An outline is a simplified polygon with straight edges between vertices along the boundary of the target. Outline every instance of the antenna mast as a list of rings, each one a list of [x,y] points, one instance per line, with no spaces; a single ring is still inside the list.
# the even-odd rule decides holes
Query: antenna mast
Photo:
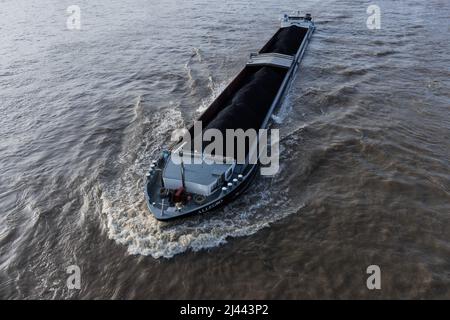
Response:
[[[185,190],[185,171],[183,159],[183,151],[180,150],[179,153],[180,158],[181,162],[181,172],[182,182],[182,186]]]

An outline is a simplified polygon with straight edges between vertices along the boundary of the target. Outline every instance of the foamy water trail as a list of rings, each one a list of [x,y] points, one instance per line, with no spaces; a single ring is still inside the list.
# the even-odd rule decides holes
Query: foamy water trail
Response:
[[[156,114],[150,119],[136,120],[131,135],[139,135],[145,130],[143,137],[132,136],[125,140],[147,139],[147,142],[134,149],[125,147],[120,157],[122,165],[121,175],[112,181],[102,185],[102,217],[105,230],[109,238],[126,247],[129,253],[150,256],[157,258],[169,258],[189,250],[196,251],[216,247],[226,243],[228,238],[245,236],[250,235],[278,220],[298,211],[304,204],[294,204],[282,193],[267,189],[267,179],[257,179],[250,192],[223,208],[206,214],[168,222],[161,222],[155,219],[147,209],[144,198],[144,176],[150,161],[155,158],[172,130],[183,126],[183,120],[180,112],[176,106],[172,106],[165,110]],[[142,108],[136,106],[136,111]]]
[[[224,81],[217,83],[216,84],[212,78],[213,77],[209,77],[209,83],[208,87],[210,88],[211,92],[211,94],[206,98],[202,99],[202,100],[199,107],[194,111],[198,114],[199,114],[203,113],[210,105],[223,91],[226,87],[230,81]]]
[[[275,111],[272,115],[271,117],[273,121],[277,124],[282,124],[285,119],[292,109],[293,102],[292,101],[292,85],[294,84],[298,74],[298,72],[295,72],[292,77],[292,79],[288,85],[288,86],[285,91],[285,95],[284,96],[280,106]]]
[[[292,108],[292,96],[289,91],[284,98],[283,101],[280,106],[276,112],[272,114],[271,119],[277,124],[282,124],[286,117],[290,112]]]

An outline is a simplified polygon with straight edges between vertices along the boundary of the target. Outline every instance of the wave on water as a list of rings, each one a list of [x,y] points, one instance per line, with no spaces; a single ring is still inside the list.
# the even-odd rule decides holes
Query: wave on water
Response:
[[[293,102],[292,101],[293,95],[292,97],[292,92],[293,84],[295,83],[298,73],[299,72],[294,72],[292,79],[286,89],[284,97],[282,99],[281,105],[275,111],[272,115],[271,118],[274,122],[274,123],[279,124],[283,123],[286,117],[290,112],[292,109]]]
[[[292,108],[292,95],[290,91],[288,91],[288,92],[284,98],[284,99],[280,106],[276,111],[277,112],[272,114],[271,119],[277,124],[279,124],[283,123],[285,119],[290,112]]]
[[[251,235],[272,223],[300,210],[303,204],[293,204],[284,193],[276,190],[272,187],[279,184],[274,183],[271,188],[266,188],[270,180],[265,178],[257,179],[250,190],[245,194],[224,208],[204,214],[173,221],[163,222],[156,220],[149,211],[146,206],[144,194],[144,176],[150,164],[167,142],[172,130],[183,126],[181,113],[176,105],[172,105],[148,118],[141,114],[132,124],[124,143],[124,149],[120,157],[120,168],[117,177],[101,184],[102,193],[101,198],[103,227],[109,238],[126,247],[129,253],[150,256],[157,258],[169,258],[189,250],[196,251],[216,247],[227,242],[227,238]],[[134,110],[142,110],[140,98]],[[134,142],[145,140],[141,143]]]
[[[211,90],[211,94],[206,98],[202,99],[202,100],[199,107],[194,111],[198,114],[199,114],[203,113],[211,104],[223,91],[226,87],[228,85],[229,81],[223,81],[219,83],[215,82],[212,77],[207,78],[209,82],[208,86]]]

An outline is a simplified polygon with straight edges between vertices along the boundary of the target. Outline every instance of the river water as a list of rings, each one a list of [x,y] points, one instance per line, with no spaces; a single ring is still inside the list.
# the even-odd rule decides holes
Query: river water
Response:
[[[450,7],[447,0],[411,1],[306,0],[302,1],[221,1],[209,0],[173,1],[116,0],[76,1],[81,10],[81,30],[66,29],[68,1],[1,0],[0,10],[0,297],[34,299],[107,298],[450,298]],[[280,172],[272,177],[258,177],[247,193],[231,204],[212,213],[171,222],[158,222],[149,214],[144,201],[143,185],[146,169],[167,143],[173,129],[189,125],[242,68],[250,52],[256,51],[276,32],[282,12],[294,9],[312,13],[317,27],[297,76],[274,120],[281,133]],[[371,31],[367,26],[367,7],[376,3],[381,9],[381,29]],[[381,270],[381,290],[367,290],[367,266],[378,265]],[[81,290],[68,289],[66,267],[77,264],[81,270]]]

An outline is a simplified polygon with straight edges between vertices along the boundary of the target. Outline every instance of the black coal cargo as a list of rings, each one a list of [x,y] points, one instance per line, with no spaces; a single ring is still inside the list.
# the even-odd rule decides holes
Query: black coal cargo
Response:
[[[297,52],[308,30],[309,29],[296,26],[292,26],[285,28],[281,29],[276,36],[276,37],[270,46],[260,53],[277,53],[289,55],[295,55]]]
[[[280,90],[288,69],[277,66],[264,66],[246,66],[247,74],[231,97],[223,102],[223,106],[204,128],[204,130],[211,129],[216,129],[220,131],[224,138],[223,152],[226,152],[226,130],[230,129],[234,130],[241,129],[245,131],[249,129],[259,130],[263,124],[278,92]],[[290,27],[282,28],[274,37],[270,43],[259,53],[278,53],[295,56],[309,29],[295,26]],[[205,141],[202,147],[205,147],[211,142]],[[249,145],[246,143],[246,152],[248,152]]]
[[[236,129],[240,128],[244,130],[251,129],[258,130],[261,126],[270,107],[281,85],[286,71],[282,69],[274,67],[263,67],[249,77],[248,81],[241,89],[236,92],[229,105],[222,109],[212,121],[207,125],[205,129],[219,129],[224,135],[227,129]]]

